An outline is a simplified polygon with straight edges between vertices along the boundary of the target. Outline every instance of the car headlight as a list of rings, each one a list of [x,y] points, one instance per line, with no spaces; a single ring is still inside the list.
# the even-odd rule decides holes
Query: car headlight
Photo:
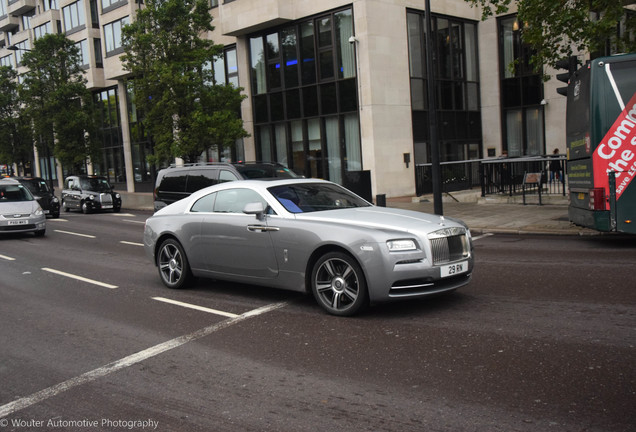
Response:
[[[394,252],[408,251],[417,250],[416,242],[410,239],[399,239],[397,240],[391,240],[387,241],[387,244],[389,251]]]
[[[58,203],[59,201],[60,200],[56,197],[55,196],[52,200],[53,203]]]
[[[115,196],[116,199],[120,199],[121,197],[119,193],[116,193]]]
[[[34,215],[36,216],[40,216],[44,214],[42,209],[43,208],[39,207],[35,210]]]
[[[92,200],[96,199],[95,198],[95,196],[93,195],[89,195],[87,198],[87,199]]]

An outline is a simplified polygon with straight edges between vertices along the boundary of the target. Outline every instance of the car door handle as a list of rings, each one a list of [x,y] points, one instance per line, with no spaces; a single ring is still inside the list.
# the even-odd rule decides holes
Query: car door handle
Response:
[[[263,225],[248,225],[247,228],[250,231],[254,231],[254,232],[258,231],[262,232],[275,231],[279,231],[280,227],[271,227]]]

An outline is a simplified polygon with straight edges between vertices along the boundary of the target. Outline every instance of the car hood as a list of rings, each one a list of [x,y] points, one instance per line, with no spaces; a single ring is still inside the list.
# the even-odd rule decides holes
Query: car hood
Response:
[[[39,206],[38,202],[34,200],[32,201],[11,202],[5,203],[0,204],[0,214],[6,215],[19,214],[34,213]]]
[[[300,220],[312,220],[359,226],[365,226],[369,228],[406,231],[411,232],[433,231],[447,227],[459,227],[468,228],[463,222],[455,219],[431,214],[408,210],[373,206],[371,207],[365,207],[333,210],[300,214],[295,215]]]

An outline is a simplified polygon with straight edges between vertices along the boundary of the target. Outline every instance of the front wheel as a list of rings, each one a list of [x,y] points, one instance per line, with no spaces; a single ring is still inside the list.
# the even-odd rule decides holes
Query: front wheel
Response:
[[[352,316],[368,304],[368,295],[366,283],[362,269],[355,259],[346,254],[339,252],[331,252],[322,256],[313,267],[311,277],[311,286],[314,296],[321,307],[331,314],[341,316]]]
[[[186,287],[190,283],[192,276],[188,261],[184,251],[179,242],[173,239],[167,239],[161,245],[157,257],[157,263],[159,274],[163,283],[169,288],[178,289]]]
[[[81,205],[81,209],[84,214],[88,214],[91,213],[92,210],[84,200]]]

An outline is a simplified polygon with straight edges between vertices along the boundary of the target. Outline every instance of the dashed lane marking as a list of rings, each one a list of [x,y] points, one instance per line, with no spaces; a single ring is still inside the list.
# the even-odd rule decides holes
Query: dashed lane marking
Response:
[[[135,246],[139,246],[143,247],[144,245],[143,243],[139,243],[126,241],[120,241],[121,244],[131,245]]]
[[[53,230],[56,232],[71,235],[88,238],[92,238],[95,239],[96,237],[96,236],[84,234],[73,232],[61,230]]]
[[[102,282],[90,279],[80,276],[49,268],[42,268],[42,270],[48,272],[69,278],[96,285],[99,286],[111,289],[115,289],[119,286],[109,284]]]
[[[0,255],[0,259],[6,260],[9,261],[14,261],[17,259],[8,256],[2,255]]]

